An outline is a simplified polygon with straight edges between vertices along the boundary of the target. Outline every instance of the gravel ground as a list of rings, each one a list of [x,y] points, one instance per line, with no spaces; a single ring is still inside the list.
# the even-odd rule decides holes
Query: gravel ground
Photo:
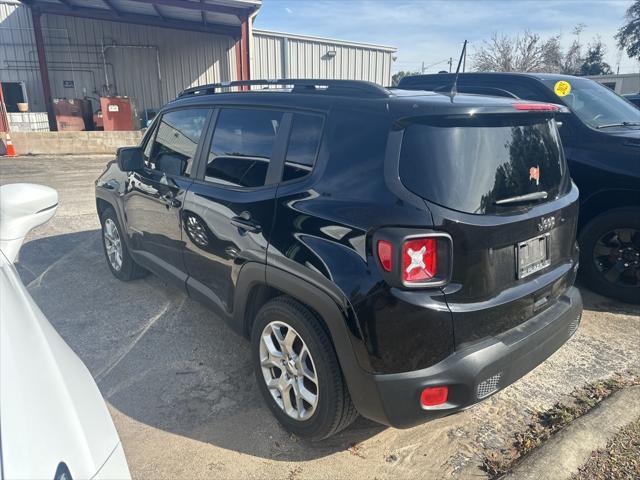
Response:
[[[588,462],[581,468],[577,474],[573,475],[572,480],[628,480],[640,478],[640,418],[620,431],[607,445],[605,449],[593,452]]]
[[[568,395],[578,386],[629,368],[640,369],[640,308],[611,301],[582,289],[586,307],[581,327],[573,338],[550,359],[521,380],[470,410],[407,430],[385,428],[361,418],[344,432],[322,443],[307,443],[284,433],[262,402],[250,366],[248,344],[203,306],[187,297],[182,291],[154,276],[126,284],[118,281],[109,272],[102,253],[93,193],[93,180],[101,173],[108,157],[46,157],[0,158],[0,184],[26,181],[51,185],[61,193],[58,213],[51,222],[33,232],[21,252],[18,268],[33,297],[58,331],[87,364],[108,403],[135,478],[292,478],[481,478],[486,475],[479,468],[487,451],[509,447],[515,432],[524,430],[536,410],[548,408]]]

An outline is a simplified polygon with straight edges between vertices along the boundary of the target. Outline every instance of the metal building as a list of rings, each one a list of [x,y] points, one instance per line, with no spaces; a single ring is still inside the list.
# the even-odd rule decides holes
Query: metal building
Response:
[[[251,55],[252,77],[257,78],[317,78],[367,80],[386,86],[391,84],[393,54],[398,50],[393,47],[352,42],[317,37],[260,30],[253,30]]]
[[[632,74],[616,74],[593,76],[589,76],[587,77],[600,83],[615,91],[617,93],[622,95],[631,94],[636,94],[640,93],[640,73],[634,73]]]
[[[22,0],[0,0],[0,82],[22,82],[30,112],[48,112],[50,129],[56,129],[53,98],[89,99],[94,110],[99,109],[100,97],[127,96],[131,100],[139,113],[159,108],[183,89],[205,83],[253,78],[300,77],[363,79],[386,85],[391,84],[391,65],[394,48],[282,33],[252,30],[253,19],[259,12],[262,0]]]

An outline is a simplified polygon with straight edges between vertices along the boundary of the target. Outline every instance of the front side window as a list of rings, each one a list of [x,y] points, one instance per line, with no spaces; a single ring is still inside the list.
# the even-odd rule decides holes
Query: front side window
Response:
[[[155,131],[145,148],[145,163],[147,167],[171,175],[190,176],[193,161],[199,141],[204,129],[209,113],[208,109],[197,108],[172,111],[165,113],[159,121]]]
[[[294,114],[284,167],[282,180],[285,181],[301,178],[310,173],[315,162],[321,138],[322,128],[322,118],[318,116],[305,114],[299,114]]]
[[[265,185],[269,164],[271,160],[279,128],[282,122],[283,112],[258,109],[222,109],[219,114],[210,148],[205,175],[205,180],[214,183],[236,187],[259,187]]]

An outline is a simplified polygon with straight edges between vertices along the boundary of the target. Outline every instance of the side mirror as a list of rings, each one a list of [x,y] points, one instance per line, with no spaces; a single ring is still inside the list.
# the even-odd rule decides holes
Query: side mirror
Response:
[[[0,186],[0,248],[9,261],[13,262],[17,256],[19,250],[27,234],[34,228],[45,223],[53,217],[56,211],[58,203],[58,194],[55,189],[41,185],[25,183],[17,183]]]
[[[118,167],[125,172],[141,170],[144,166],[144,161],[143,152],[141,147],[122,147],[117,150],[117,155],[116,155]]]

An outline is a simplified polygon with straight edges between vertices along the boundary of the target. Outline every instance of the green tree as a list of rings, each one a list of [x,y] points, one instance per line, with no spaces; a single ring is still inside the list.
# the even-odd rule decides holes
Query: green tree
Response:
[[[640,60],[640,0],[636,0],[628,9],[625,16],[626,24],[621,27],[615,37],[618,43],[618,47],[623,50],[625,50],[629,57]]]
[[[591,44],[589,46],[580,69],[580,75],[586,76],[587,75],[605,75],[613,73],[610,67],[604,60],[604,56],[606,52],[606,49],[601,40],[598,38]]]

